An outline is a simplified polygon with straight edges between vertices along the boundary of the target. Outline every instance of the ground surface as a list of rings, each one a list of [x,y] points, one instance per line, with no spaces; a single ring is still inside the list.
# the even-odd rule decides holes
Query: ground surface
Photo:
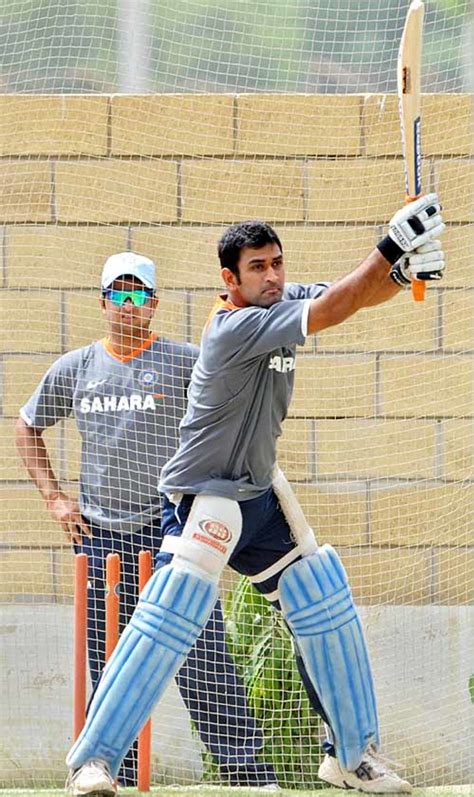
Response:
[[[180,795],[192,797],[196,795],[212,797],[255,797],[259,794],[263,796],[267,793],[257,789],[231,788],[224,788],[216,786],[195,786],[191,787],[161,787],[152,790],[150,794],[154,797],[180,797]],[[467,797],[474,794],[474,785],[465,785],[464,786],[438,787],[414,790],[413,797]],[[310,791],[285,790],[275,793],[282,797],[341,797],[346,791],[330,788]],[[57,797],[64,794],[64,790],[40,790],[36,789],[24,790],[0,790],[0,797],[30,797],[34,795],[41,797]],[[133,789],[120,789],[119,796],[127,797],[137,797],[144,794]]]

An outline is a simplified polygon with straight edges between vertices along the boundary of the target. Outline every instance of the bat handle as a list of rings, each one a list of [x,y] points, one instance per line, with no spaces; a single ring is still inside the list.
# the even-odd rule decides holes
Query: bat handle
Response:
[[[426,286],[425,282],[421,280],[413,279],[411,283],[412,298],[416,302],[420,302],[425,300],[425,294]],[[419,198],[420,195],[415,197],[407,196],[405,201],[408,203],[414,201]]]
[[[416,302],[424,301],[425,295],[425,290],[426,286],[424,281],[413,279],[411,284],[412,296],[413,300]]]

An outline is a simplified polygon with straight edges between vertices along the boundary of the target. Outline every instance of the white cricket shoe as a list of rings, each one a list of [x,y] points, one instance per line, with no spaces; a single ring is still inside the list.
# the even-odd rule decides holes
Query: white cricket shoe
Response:
[[[109,797],[117,794],[117,787],[106,763],[98,759],[92,759],[77,769],[70,772],[66,785],[67,790],[71,797]]]
[[[319,768],[318,775],[320,779],[332,785],[342,789],[355,789],[361,792],[376,794],[412,793],[412,785],[407,781],[402,779],[384,764],[373,750],[367,750],[358,768],[354,771],[348,771],[341,766],[336,758],[326,755]]]

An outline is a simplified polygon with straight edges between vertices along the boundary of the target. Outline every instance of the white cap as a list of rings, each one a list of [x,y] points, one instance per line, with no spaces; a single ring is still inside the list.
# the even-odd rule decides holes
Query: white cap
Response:
[[[123,252],[110,256],[106,261],[102,272],[101,283],[102,290],[108,288],[114,280],[127,275],[133,276],[140,280],[147,288],[155,289],[155,265],[152,260],[144,256],[130,252]]]

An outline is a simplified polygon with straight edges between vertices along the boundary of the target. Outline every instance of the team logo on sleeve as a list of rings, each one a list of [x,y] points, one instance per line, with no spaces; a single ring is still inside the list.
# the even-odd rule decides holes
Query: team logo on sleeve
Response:
[[[141,371],[138,375],[138,382],[145,388],[152,388],[159,379],[159,374],[154,370],[150,369],[146,369]]]

